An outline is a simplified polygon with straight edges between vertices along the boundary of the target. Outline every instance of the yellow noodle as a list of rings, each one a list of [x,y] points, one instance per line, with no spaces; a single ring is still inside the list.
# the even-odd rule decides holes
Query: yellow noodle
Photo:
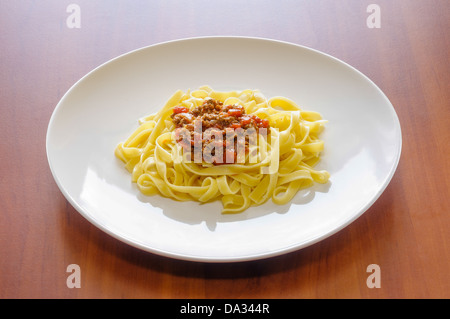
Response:
[[[326,123],[320,113],[303,110],[293,101],[285,97],[274,97],[267,100],[258,90],[251,90],[219,92],[206,85],[192,91],[176,91],[159,112],[149,115],[139,120],[140,125],[124,142],[117,145],[115,155],[124,162],[127,169],[131,174],[131,180],[137,184],[140,191],[145,195],[160,195],[180,201],[192,200],[202,202],[221,200],[223,205],[222,213],[239,213],[251,206],[261,205],[268,200],[280,205],[287,204],[300,189],[312,186],[314,182],[326,183],[331,175],[325,170],[317,171],[313,167],[320,159],[320,155],[324,148],[324,142],[318,138]],[[245,163],[215,165],[182,161],[176,156],[181,151],[173,136],[174,126],[170,117],[175,106],[180,105],[191,108],[201,105],[206,97],[217,99],[227,104],[241,104],[248,114],[252,114],[268,120],[270,125],[270,134],[266,137],[259,136],[257,149],[258,153],[256,163],[247,160]]]

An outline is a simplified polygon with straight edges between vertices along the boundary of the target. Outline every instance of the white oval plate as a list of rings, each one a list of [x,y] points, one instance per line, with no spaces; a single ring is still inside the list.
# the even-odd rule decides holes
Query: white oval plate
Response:
[[[96,68],[76,83],[64,96],[55,109],[49,124],[46,143],[48,160],[55,181],[66,198],[85,218],[107,233],[124,242],[149,252],[180,259],[211,262],[243,261],[274,256],[302,248],[324,239],[345,227],[366,211],[383,192],[395,172],[401,152],[401,129],[394,108],[379,88],[363,74],[340,60],[312,49],[288,43],[265,39],[234,37],[209,37],[178,40],[142,48],[118,57]],[[305,109],[320,112],[329,122],[321,136],[325,143],[325,150],[318,168],[328,170],[331,175],[330,182],[301,192],[288,205],[278,206],[270,202],[236,215],[221,215],[219,202],[201,205],[195,202],[179,202],[158,196],[146,197],[141,195],[122,164],[114,155],[116,145],[127,138],[138,126],[137,120],[143,116],[158,110],[177,89],[194,89],[206,83],[217,90],[259,89],[268,97],[279,95],[291,98]]]

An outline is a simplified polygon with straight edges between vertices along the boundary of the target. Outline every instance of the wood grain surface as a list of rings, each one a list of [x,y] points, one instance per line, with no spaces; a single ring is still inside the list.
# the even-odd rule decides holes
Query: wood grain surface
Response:
[[[0,5],[0,281],[0,298],[450,298],[450,208],[449,201],[450,81],[449,56],[450,4],[448,0],[419,0],[397,1],[384,0],[248,1],[164,1],[16,0],[1,0]],[[393,104],[400,120],[403,137],[403,150],[398,169],[386,190],[370,209],[353,223],[329,238],[301,250],[270,259],[239,263],[212,264],[175,260],[141,251],[112,238],[86,220],[66,201],[52,177],[46,157],[45,138],[50,116],[61,97],[75,82],[92,69],[116,56],[141,47],[168,40],[208,35],[233,35],[271,38],[308,46],[339,58],[363,72],[381,88]],[[81,288],[69,288],[66,283],[69,264],[78,264],[81,270]],[[381,288],[369,288],[366,283],[370,263],[380,265]],[[369,28],[367,7],[374,2],[380,7],[381,28]],[[80,7],[80,28],[69,28],[67,21],[71,13],[67,8],[74,3]]]

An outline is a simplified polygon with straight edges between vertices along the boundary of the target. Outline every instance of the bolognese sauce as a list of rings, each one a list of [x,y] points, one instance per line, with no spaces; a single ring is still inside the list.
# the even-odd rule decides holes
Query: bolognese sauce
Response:
[[[174,124],[177,129],[186,129],[190,136],[189,143],[179,135],[176,135],[176,140],[184,149],[193,151],[196,138],[196,134],[200,133],[196,128],[196,123],[201,124],[201,137],[197,137],[197,140],[201,140],[203,159],[207,162],[217,165],[227,163],[236,163],[237,155],[234,145],[240,142],[245,144],[244,147],[246,154],[249,150],[249,140],[247,135],[244,140],[237,139],[237,134],[232,132],[254,129],[257,134],[261,128],[268,132],[270,128],[269,121],[254,115],[246,114],[244,107],[238,104],[228,105],[224,105],[223,102],[210,98],[206,98],[202,105],[190,109],[183,106],[175,106],[171,117]],[[214,152],[219,149],[223,149],[220,153],[220,159]],[[212,154],[208,151],[213,148]]]

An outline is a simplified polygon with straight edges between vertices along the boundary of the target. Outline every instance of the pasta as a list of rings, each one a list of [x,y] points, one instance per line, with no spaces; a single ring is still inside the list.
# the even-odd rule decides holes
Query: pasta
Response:
[[[131,174],[131,179],[145,195],[160,195],[179,201],[197,201],[205,203],[221,199],[223,207],[222,213],[239,213],[251,206],[258,206],[271,199],[275,204],[282,205],[288,203],[298,191],[311,186],[315,183],[327,183],[330,175],[327,171],[314,169],[324,148],[324,142],[318,138],[326,122],[318,112],[302,110],[293,100],[280,96],[267,99],[257,90],[249,90],[224,92],[216,91],[207,85],[194,90],[176,91],[162,109],[139,120],[140,126],[122,143],[115,148],[115,155],[125,163],[125,167]],[[219,145],[220,137],[233,128],[256,127],[256,138],[251,143],[248,136],[240,140],[237,134],[231,135],[234,139],[224,141],[223,145],[234,147],[230,153],[227,148],[223,155],[218,147],[212,152],[214,160],[206,161],[206,155],[195,158],[189,151],[192,145],[203,145],[202,151],[212,145]],[[203,144],[181,143],[178,128],[190,128],[191,136],[195,136],[193,120],[195,116],[202,117],[203,123],[216,133],[215,137],[208,140],[203,136]],[[239,140],[245,147],[245,152],[237,153]],[[208,106],[210,114],[205,113]],[[231,160],[222,162],[222,158]]]

